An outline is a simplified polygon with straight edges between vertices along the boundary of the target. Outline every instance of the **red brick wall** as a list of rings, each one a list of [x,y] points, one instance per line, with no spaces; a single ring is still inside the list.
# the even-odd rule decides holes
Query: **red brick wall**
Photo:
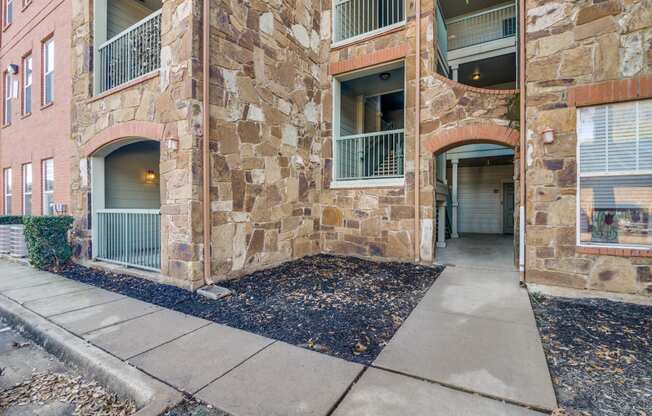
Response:
[[[55,179],[54,202],[70,204],[70,182],[72,145],[70,141],[71,61],[71,0],[34,0],[26,7],[22,8],[22,0],[14,1],[14,18],[12,24],[2,31],[0,41],[0,68],[5,68],[10,64],[16,64],[20,66],[19,74],[13,78],[19,81],[19,91],[17,97],[12,100],[12,124],[0,128],[0,169],[11,167],[13,175],[13,195],[12,212],[18,214],[22,212],[22,165],[32,162],[33,178],[32,214],[41,214],[41,160],[54,158]],[[42,63],[42,41],[52,35],[55,43],[55,80],[54,103],[46,107],[41,107]],[[32,115],[22,116],[22,58],[31,51],[33,60]],[[4,212],[4,198],[0,198],[0,209]],[[0,190],[5,188],[2,182]],[[0,106],[4,107],[4,99]]]

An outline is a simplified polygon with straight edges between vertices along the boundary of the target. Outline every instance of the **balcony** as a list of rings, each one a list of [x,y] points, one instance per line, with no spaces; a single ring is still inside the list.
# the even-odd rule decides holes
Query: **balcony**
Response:
[[[404,0],[335,0],[333,14],[333,46],[337,46],[364,38],[371,35],[403,25],[405,22],[405,5]]]
[[[401,178],[404,174],[404,129],[337,137],[335,142],[336,178],[341,181],[376,179]]]
[[[510,3],[472,13],[447,20],[446,23],[448,34],[448,47],[449,51],[455,50],[507,38],[513,38],[516,34],[516,4]]]

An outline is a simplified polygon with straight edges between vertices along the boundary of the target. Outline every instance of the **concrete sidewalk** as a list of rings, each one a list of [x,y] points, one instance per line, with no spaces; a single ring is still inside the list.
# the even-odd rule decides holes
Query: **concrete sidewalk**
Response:
[[[484,289],[496,308],[473,294],[472,288],[465,289],[464,278],[445,271],[379,357],[372,369],[360,365],[163,308],[17,264],[0,261],[0,294],[164,382],[234,415],[442,415],[541,415],[537,412],[492,397],[544,408],[554,407],[554,396],[529,304],[523,301],[525,294],[512,289],[498,278],[495,285],[489,281]],[[468,306],[448,296],[467,298],[471,308],[466,316],[458,310]],[[514,364],[503,358],[511,354]],[[539,391],[539,399],[533,398],[534,391]]]

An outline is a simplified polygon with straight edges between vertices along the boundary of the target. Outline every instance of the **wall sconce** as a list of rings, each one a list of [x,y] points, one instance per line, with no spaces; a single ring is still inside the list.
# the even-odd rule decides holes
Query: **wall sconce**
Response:
[[[178,140],[174,139],[169,139],[168,141],[167,139],[167,144],[168,150],[172,151],[176,151],[178,148]]]
[[[553,129],[549,127],[546,127],[542,132],[543,142],[546,144],[550,144],[554,142],[555,137],[555,133]]]
[[[155,182],[157,176],[155,172],[152,170],[148,170],[145,175],[145,182],[150,184]]]
[[[481,77],[479,70],[476,70],[472,75],[472,80],[475,81],[479,81]]]

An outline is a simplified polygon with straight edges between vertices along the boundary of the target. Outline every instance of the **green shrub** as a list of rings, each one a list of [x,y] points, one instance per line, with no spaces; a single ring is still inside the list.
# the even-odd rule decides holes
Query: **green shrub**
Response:
[[[1,217],[0,215],[0,225],[15,225],[22,224],[23,222],[23,217],[21,216],[2,215]]]
[[[68,232],[71,228],[73,223],[73,218],[69,216],[28,216],[23,219],[29,261],[34,266],[41,269],[55,268],[57,269],[69,261],[72,255],[72,249],[68,241]]]

